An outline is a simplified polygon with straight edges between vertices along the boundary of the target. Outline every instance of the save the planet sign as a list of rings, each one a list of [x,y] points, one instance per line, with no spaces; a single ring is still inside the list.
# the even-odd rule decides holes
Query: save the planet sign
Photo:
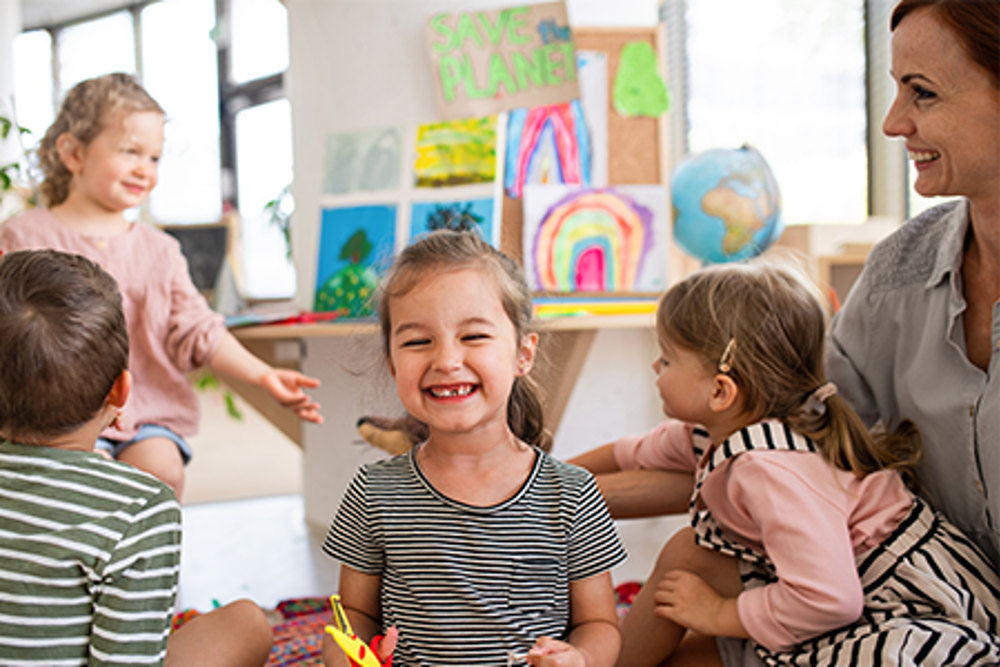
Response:
[[[564,2],[557,2],[488,11],[435,14],[428,19],[426,37],[432,64],[439,114],[445,118],[488,116],[507,109],[556,104],[579,98],[580,94],[576,73],[575,48]]]

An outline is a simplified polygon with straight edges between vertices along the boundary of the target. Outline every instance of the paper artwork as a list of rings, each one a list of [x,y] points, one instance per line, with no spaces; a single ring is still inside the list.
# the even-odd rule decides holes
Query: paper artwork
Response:
[[[499,230],[494,223],[494,200],[489,198],[447,202],[415,202],[411,209],[410,240],[430,232],[442,229],[448,229],[458,231],[475,231],[485,240],[496,246],[499,241]]]
[[[550,106],[516,109],[509,113],[504,181],[507,194],[513,198],[520,198],[526,183],[548,184],[591,185],[591,157],[590,136],[580,100],[574,100],[568,103]]]
[[[319,312],[340,311],[343,317],[369,317],[373,312],[371,300],[377,287],[380,272],[387,266],[394,250],[397,206],[393,205],[375,205],[352,207],[323,209],[321,215],[319,250],[314,310]]]
[[[401,129],[394,127],[380,129],[329,134],[326,138],[323,189],[324,194],[345,194],[357,191],[376,191],[397,189],[400,184],[403,142]]]
[[[496,151],[497,117],[491,117],[473,118],[421,125],[417,129],[415,171],[417,187],[442,187],[478,183],[494,182],[496,170]]]
[[[533,290],[555,292],[657,292],[665,288],[667,276],[668,201],[665,187],[652,185],[617,186],[606,188],[574,188],[562,185],[529,185],[525,187],[524,208],[523,260],[526,273]]]
[[[613,99],[615,110],[623,116],[645,116],[656,117],[666,112],[669,108],[669,96],[665,85],[658,72],[657,57],[650,43],[637,41],[626,44],[622,49],[613,87]]]

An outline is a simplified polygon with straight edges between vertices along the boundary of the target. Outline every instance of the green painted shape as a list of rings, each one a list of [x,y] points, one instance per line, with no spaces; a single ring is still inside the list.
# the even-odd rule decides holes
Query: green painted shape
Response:
[[[343,311],[345,317],[366,317],[372,315],[372,297],[377,287],[378,279],[376,272],[370,267],[357,264],[351,264],[346,266],[331,277],[316,294],[314,310],[320,312]]]
[[[650,43],[637,41],[626,44],[622,49],[613,87],[613,104],[616,111],[623,116],[647,116],[656,117],[666,112],[671,104],[666,86],[658,74],[656,55]]]

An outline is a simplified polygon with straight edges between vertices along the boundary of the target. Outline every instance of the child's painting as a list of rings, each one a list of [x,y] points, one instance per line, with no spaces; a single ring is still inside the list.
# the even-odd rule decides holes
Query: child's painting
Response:
[[[414,166],[417,186],[433,188],[478,183],[491,183],[495,180],[496,166],[497,116],[479,117],[420,125],[417,130],[416,149],[417,156]]]
[[[323,193],[336,195],[359,191],[378,191],[398,189],[401,179],[403,142],[401,129],[396,127],[371,130],[328,134],[326,139],[325,166],[323,180]]]
[[[562,185],[526,185],[524,200],[523,262],[529,282],[534,290],[553,292],[658,292],[665,288],[667,279],[668,205],[666,187],[653,185],[620,186],[605,188],[574,188]]]
[[[498,227],[494,223],[494,201],[491,197],[471,200],[444,202],[415,202],[411,209],[410,239],[412,240],[421,235],[433,231],[444,229],[459,231],[476,231],[485,240],[496,246],[499,241]]]
[[[380,269],[386,266],[394,251],[397,208],[394,204],[323,209],[321,218],[316,290],[314,310],[321,312],[340,312],[342,317],[351,318],[369,317],[373,314],[372,299],[378,284]]]
[[[525,184],[563,184],[585,186],[591,185],[591,156],[590,135],[580,100],[574,100],[567,103],[549,106],[516,109],[510,112],[508,120],[504,183],[508,196],[515,198],[521,198]]]

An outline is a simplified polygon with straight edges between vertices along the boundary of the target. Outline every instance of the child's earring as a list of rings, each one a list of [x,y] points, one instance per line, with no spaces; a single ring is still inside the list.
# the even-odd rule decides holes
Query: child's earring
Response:
[[[109,425],[110,428],[114,428],[116,430],[122,430],[122,425],[121,421],[123,412],[120,408],[116,413],[115,417]]]

